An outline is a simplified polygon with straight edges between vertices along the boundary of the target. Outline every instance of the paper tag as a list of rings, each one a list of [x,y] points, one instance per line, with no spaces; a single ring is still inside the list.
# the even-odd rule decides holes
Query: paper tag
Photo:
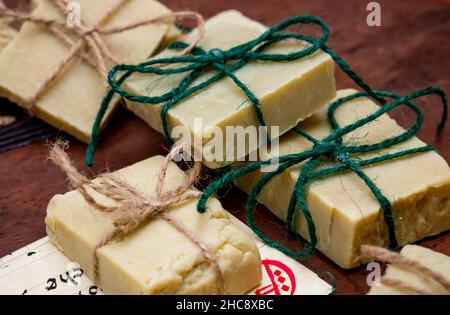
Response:
[[[263,278],[260,286],[248,294],[265,295],[327,295],[332,293],[332,287],[315,273],[298,262],[275,249],[269,246],[260,243],[259,249],[262,261],[262,270]]]
[[[260,252],[262,263],[262,272],[263,278],[259,287],[249,293],[251,295],[327,295],[332,293],[332,287],[328,283],[321,279],[318,275],[295,260],[276,249],[264,244],[262,240],[246,225],[234,216],[229,214],[232,221],[254,238],[254,240]]]
[[[41,295],[49,295],[53,294],[62,295],[99,295],[103,293],[84,273],[78,264],[71,261],[51,243],[49,239],[45,237],[4,257],[0,261],[0,295],[18,295],[22,294]],[[261,255],[263,279],[259,287],[249,293],[251,295],[305,295],[310,294],[321,295],[330,294],[332,290],[331,286],[320,278],[313,272],[294,260],[275,249],[263,244],[251,230],[237,219],[231,216],[234,222],[248,231],[254,238]]]
[[[0,294],[19,295],[19,294],[44,295],[48,295],[55,294],[60,295],[83,294],[101,294],[101,292],[89,279],[78,265],[69,259],[53,245],[47,237],[46,237],[35,242],[4,257],[0,261]]]

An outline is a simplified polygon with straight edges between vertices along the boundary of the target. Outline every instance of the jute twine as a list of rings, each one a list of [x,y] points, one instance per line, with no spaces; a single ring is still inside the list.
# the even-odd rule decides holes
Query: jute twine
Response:
[[[361,246],[361,253],[368,258],[384,263],[388,263],[423,275],[433,280],[447,290],[447,293],[450,293],[450,281],[442,275],[434,271],[417,261],[411,259],[400,254],[380,247],[365,245]],[[432,293],[414,286],[401,280],[389,278],[389,277],[384,276],[380,279],[382,283],[422,295],[430,295]]]
[[[94,26],[87,26],[81,17],[79,25],[70,25],[61,19],[51,19],[30,14],[21,13],[6,8],[2,0],[0,0],[0,18],[4,23],[19,22],[31,22],[46,27],[55,36],[71,49],[66,56],[58,63],[54,69],[49,70],[48,76],[40,82],[33,94],[24,105],[30,115],[35,115],[35,104],[37,100],[46,90],[54,80],[58,77],[73,58],[78,55],[83,61],[94,69],[101,77],[106,90],[109,88],[107,76],[109,70],[107,63],[112,66],[122,63],[114,57],[104,40],[103,36],[120,33],[143,26],[151,24],[172,24],[178,21],[188,19],[192,19],[196,20],[198,32],[191,44],[178,54],[181,55],[186,55],[192,50],[204,35],[205,30],[203,17],[199,13],[188,11],[176,12],[163,15],[153,18],[134,22],[127,25],[117,27],[105,28],[99,27],[129,0],[121,0],[107,10]],[[69,0],[48,0],[51,4],[55,6],[62,15],[66,18],[72,13],[67,9]]]
[[[195,162],[194,166],[188,171],[184,180],[179,186],[172,190],[167,191],[163,189],[168,167],[175,156],[183,152],[187,152],[186,145],[180,144],[175,146],[166,157],[161,167],[157,182],[155,196],[147,197],[120,177],[112,173],[101,174],[93,182],[76,170],[66,151],[68,142],[58,141],[51,146],[49,159],[66,174],[72,186],[79,192],[89,205],[111,217],[115,226],[114,230],[103,238],[95,247],[93,264],[95,281],[99,280],[99,262],[97,254],[98,249],[106,245],[115,238],[122,238],[133,232],[147,219],[156,218],[163,219],[185,236],[200,249],[204,258],[209,262],[217,280],[217,287],[219,295],[224,292],[224,282],[222,273],[214,254],[202,240],[197,237],[195,233],[178,220],[168,214],[169,206],[185,201],[197,198],[201,193],[191,187],[199,177],[201,169],[201,162]],[[88,192],[88,188],[93,190],[115,202],[116,206],[106,206],[100,203]]]

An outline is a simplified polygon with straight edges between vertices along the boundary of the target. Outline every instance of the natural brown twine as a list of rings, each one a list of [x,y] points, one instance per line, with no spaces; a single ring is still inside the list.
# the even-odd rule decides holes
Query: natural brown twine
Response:
[[[71,184],[82,196],[90,206],[94,207],[100,211],[108,214],[114,221],[115,229],[101,241],[97,245],[94,251],[94,275],[96,282],[99,277],[97,250],[117,237],[124,237],[137,229],[141,223],[150,218],[158,218],[163,219],[184,235],[201,250],[203,256],[209,262],[217,280],[218,293],[222,294],[224,290],[224,282],[222,273],[214,254],[202,240],[197,237],[195,233],[178,220],[167,213],[170,205],[197,198],[201,193],[191,187],[199,177],[201,169],[201,162],[195,162],[194,166],[188,171],[182,184],[174,189],[167,191],[163,190],[165,180],[168,167],[175,156],[186,150],[186,145],[181,144],[174,146],[162,164],[156,187],[156,193],[154,197],[146,197],[142,193],[115,174],[109,173],[102,174],[92,181],[77,171],[66,152],[69,143],[62,141],[58,141],[50,148],[49,159],[66,174]],[[97,202],[93,196],[88,192],[88,187],[116,202],[116,206],[106,206]]]
[[[450,281],[439,273],[432,270],[420,263],[407,257],[401,255],[401,254],[379,247],[367,245],[363,245],[361,248],[361,253],[368,258],[384,263],[388,263],[410,270],[420,273],[435,281],[443,287],[450,293]],[[381,282],[389,285],[405,289],[421,295],[430,295],[431,293],[415,287],[403,281],[389,278],[385,276],[381,278]]]
[[[204,35],[205,31],[204,18],[196,12],[186,11],[169,13],[155,18],[134,22],[128,25],[108,28],[101,28],[100,25],[105,21],[119,8],[125,4],[128,0],[120,0],[108,10],[104,14],[94,26],[88,27],[84,21],[80,18],[80,25],[70,26],[65,22],[55,19],[50,19],[30,14],[26,14],[7,9],[2,0],[0,0],[0,18],[7,23],[14,22],[31,22],[45,27],[50,31],[70,49],[66,56],[61,61],[38,86],[36,90],[24,106],[30,115],[35,115],[35,104],[37,100],[45,91],[54,80],[60,75],[71,60],[77,55],[85,62],[98,72],[102,79],[106,90],[109,88],[107,77],[108,71],[107,62],[112,65],[116,65],[120,63],[111,53],[102,36],[120,33],[129,30],[150,24],[172,24],[179,20],[192,19],[196,20],[197,28],[197,32],[195,37],[189,46],[179,53],[179,55],[186,55],[194,48]],[[70,13],[67,8],[68,0],[49,0],[51,4],[55,6],[63,16],[67,18]],[[72,39],[75,35],[76,41]]]

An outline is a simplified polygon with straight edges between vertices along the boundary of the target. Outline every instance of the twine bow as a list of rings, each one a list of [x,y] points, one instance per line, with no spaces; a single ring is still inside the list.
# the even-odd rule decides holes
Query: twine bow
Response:
[[[243,92],[248,98],[254,109],[261,126],[266,126],[259,100],[255,94],[233,73],[250,62],[287,62],[297,60],[308,56],[321,49],[330,55],[342,69],[352,77],[359,86],[373,97],[383,102],[383,98],[378,98],[362,79],[358,77],[344,60],[334,53],[332,49],[326,46],[330,31],[328,25],[319,18],[307,15],[304,16],[293,16],[269,28],[260,36],[243,44],[231,48],[227,50],[213,49],[206,51],[199,47],[192,49],[190,55],[154,59],[135,65],[117,65],[109,72],[108,79],[111,89],[104,98],[102,102],[92,129],[91,137],[86,156],[86,164],[90,166],[93,164],[93,157],[100,130],[100,124],[115,93],[131,101],[151,105],[156,105],[164,103],[160,113],[163,131],[166,140],[171,143],[167,122],[167,114],[169,110],[181,101],[225,77],[229,77]],[[120,86],[134,73],[147,73],[164,76],[187,73],[178,86],[161,95],[153,96],[133,95]],[[295,40],[303,42],[298,51],[284,54],[268,53],[263,52],[273,45],[284,40]],[[310,36],[298,33],[282,32],[291,26],[309,24],[320,26],[322,33],[318,39]],[[212,68],[219,72],[208,79],[194,85],[194,81],[204,72]],[[185,49],[188,44],[181,42],[176,42],[168,47],[175,49]]]
[[[385,153],[372,158],[365,159],[359,158],[357,154],[375,152],[411,139],[419,130],[423,122],[424,117],[419,107],[412,101],[419,97],[432,94],[437,95],[441,98],[443,106],[443,115],[438,127],[439,133],[445,127],[447,113],[447,101],[445,92],[436,86],[425,89],[416,91],[406,96],[401,96],[394,93],[382,91],[372,91],[378,97],[393,98],[392,102],[387,103],[375,112],[346,126],[340,126],[335,117],[335,112],[339,107],[356,98],[368,96],[367,92],[360,92],[338,99],[329,106],[328,117],[332,130],[330,135],[320,140],[299,129],[295,129],[297,134],[304,137],[313,143],[312,149],[279,157],[279,161],[274,171],[265,173],[251,191],[246,202],[245,211],[248,224],[259,237],[267,244],[278,249],[288,255],[297,259],[307,259],[312,255],[317,243],[314,223],[306,199],[308,187],[314,181],[345,172],[351,171],[361,178],[368,187],[381,206],[388,229],[389,246],[396,249],[398,243],[395,232],[395,224],[390,202],[371,179],[363,172],[362,167],[376,164],[435,149],[428,145],[394,153]],[[300,164],[306,161],[302,167],[289,203],[286,219],[286,230],[298,240],[300,239],[296,231],[296,225],[298,214],[296,207],[300,209],[307,224],[310,241],[303,252],[293,251],[267,237],[257,226],[254,216],[254,210],[259,193],[272,178],[290,168]],[[346,145],[343,141],[344,136],[387,113],[403,103],[416,114],[416,120],[412,127],[399,135],[387,138],[375,144]],[[244,176],[263,167],[272,165],[274,161],[270,160],[251,162],[240,168],[230,171],[210,184],[205,190],[198,203],[198,212],[206,212],[206,202],[213,194],[223,187]],[[333,166],[326,166],[329,161],[334,162]]]
[[[432,270],[420,262],[413,260],[398,253],[374,246],[364,245],[361,248],[361,252],[364,256],[378,261],[384,263],[389,263],[393,265],[407,269],[426,276],[442,286],[450,294],[450,281],[439,273]],[[380,280],[382,283],[407,290],[422,295],[430,295],[431,293],[415,286],[409,284],[404,281],[383,276]]]
[[[31,22],[46,27],[55,36],[70,48],[69,52],[39,85],[31,98],[27,101],[26,108],[32,116],[35,111],[35,104],[37,100],[46,90],[49,86],[62,72],[69,63],[75,56],[79,55],[81,59],[98,72],[103,81],[105,88],[108,88],[108,82],[107,78],[108,68],[107,64],[116,65],[121,63],[113,55],[104,40],[103,36],[120,33],[129,30],[150,24],[158,23],[171,24],[178,20],[188,18],[192,18],[196,19],[199,29],[198,36],[194,39],[192,44],[179,53],[182,55],[187,54],[192,50],[203,35],[204,31],[204,22],[202,17],[197,13],[188,11],[182,12],[171,13],[154,18],[135,22],[128,25],[117,27],[105,28],[99,27],[101,25],[129,0],[120,0],[110,7],[101,17],[96,25],[88,27],[80,16],[80,25],[70,25],[63,20],[41,17],[31,14],[26,14],[7,9],[1,0],[0,3],[0,19],[8,23],[13,21],[24,22]],[[67,18],[71,13],[68,9],[68,0],[49,0],[52,5],[56,7],[63,17]]]
[[[64,150],[69,146],[64,142],[58,142],[51,148],[49,157],[67,176],[72,186],[79,192],[89,205],[113,218],[115,229],[96,245],[94,253],[94,276],[97,281],[99,276],[97,250],[106,245],[115,238],[127,236],[138,228],[140,224],[150,218],[159,218],[165,220],[186,237],[201,250],[203,256],[209,262],[217,280],[217,287],[220,295],[224,290],[223,276],[216,258],[205,243],[192,231],[181,222],[167,213],[170,205],[197,198],[201,192],[192,189],[193,185],[199,177],[201,169],[201,163],[197,161],[187,173],[183,182],[175,189],[166,191],[163,189],[168,167],[175,156],[186,150],[185,145],[175,145],[166,157],[161,167],[156,186],[155,196],[150,198],[145,196],[139,191],[117,175],[110,173],[102,174],[92,181],[77,171]],[[107,197],[115,202],[116,206],[106,206],[98,202],[89,192],[87,188]]]

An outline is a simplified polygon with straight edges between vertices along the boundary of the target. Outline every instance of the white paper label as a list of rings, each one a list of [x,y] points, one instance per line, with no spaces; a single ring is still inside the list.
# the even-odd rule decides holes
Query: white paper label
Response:
[[[101,290],[87,277],[77,263],[72,262],[49,241],[48,236],[4,257],[0,261],[0,294],[18,295],[23,294],[91,295],[103,294]],[[262,243],[250,229],[237,219],[233,218],[236,223],[253,235],[261,254],[263,279],[259,287],[247,294],[254,295],[306,295],[310,294],[319,295],[330,294],[332,290],[331,286],[306,267],[277,250]]]

